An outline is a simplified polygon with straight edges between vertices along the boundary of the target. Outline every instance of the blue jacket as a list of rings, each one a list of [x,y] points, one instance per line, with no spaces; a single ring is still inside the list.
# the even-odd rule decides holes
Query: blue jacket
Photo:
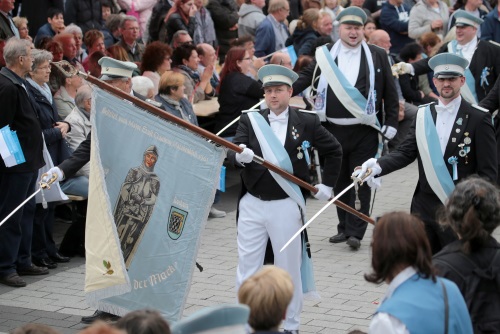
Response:
[[[186,98],[184,98],[180,100],[180,102],[181,108],[186,112],[189,118],[190,123],[194,125],[198,126],[198,123],[197,118],[192,106]],[[175,108],[176,107],[168,102],[158,94],[155,98],[156,101],[161,103],[164,110],[180,118],[182,118],[182,116],[179,110]]]
[[[410,9],[408,5],[404,4],[400,5],[397,9],[394,5],[389,4],[389,2],[382,3],[380,18],[379,20],[381,28],[388,32],[390,39],[392,45],[390,49],[390,53],[398,54],[403,46],[414,41],[408,35],[408,20],[404,21],[399,20],[399,16],[398,12],[407,12],[409,17]]]
[[[484,21],[481,26],[481,35],[480,39],[488,41],[491,40],[500,43],[500,25],[498,11],[498,5],[493,10],[484,17]]]
[[[424,279],[415,274],[400,285],[396,289],[391,297],[383,302],[377,311],[389,314],[404,323],[408,331],[413,334],[444,333],[445,311],[445,306],[441,281],[444,283],[448,297],[449,313],[449,321],[448,334],[473,334],[471,320],[467,307],[458,287],[452,282],[443,278],[438,278],[437,282],[434,282],[430,279]]]
[[[268,15],[258,27],[256,31],[255,38],[255,57],[262,57],[270,54],[276,51],[276,40],[272,22]],[[282,24],[286,32],[288,32],[288,28],[283,23],[279,23]]]
[[[39,43],[41,42],[42,38],[47,37],[54,37],[56,34],[52,29],[50,24],[48,23],[47,23],[42,26],[39,29],[35,37],[34,41],[35,47],[39,47]]]

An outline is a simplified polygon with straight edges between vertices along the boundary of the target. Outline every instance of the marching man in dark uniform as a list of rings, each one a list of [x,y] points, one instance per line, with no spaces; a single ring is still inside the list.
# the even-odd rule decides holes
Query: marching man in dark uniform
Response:
[[[341,142],[343,153],[342,166],[339,179],[334,190],[337,194],[352,183],[351,176],[352,170],[368,159],[380,155],[383,139],[391,140],[397,134],[399,106],[398,96],[387,55],[385,49],[365,43],[363,26],[367,18],[365,12],[357,7],[348,7],[336,17],[340,24],[339,31],[340,39],[332,46],[324,46],[316,49],[316,60],[301,73],[293,88],[298,94],[312,84],[316,90],[315,109],[321,115],[326,115],[323,119],[325,128],[333,134]],[[338,234],[330,238],[330,242],[335,243],[347,242],[352,249],[358,249],[367,227],[366,222],[340,209],[337,209],[339,219]],[[366,184],[359,188],[359,211],[365,214],[369,213],[371,190]],[[358,201],[352,189],[341,197],[341,201],[355,208]]]
[[[478,107],[474,107],[460,96],[460,89],[465,83],[464,73],[469,62],[464,58],[450,53],[441,53],[430,59],[429,65],[434,71],[433,81],[440,95],[438,105],[431,104],[420,106],[414,123],[408,135],[398,149],[379,159],[370,159],[363,164],[361,170],[354,173],[362,177],[367,168],[371,168],[373,172],[366,181],[370,184],[378,184],[378,179],[372,178],[376,175],[385,175],[408,165],[418,158],[419,177],[416,189],[412,199],[411,212],[417,214],[424,221],[427,235],[434,253],[438,252],[442,247],[456,239],[456,235],[450,229],[442,230],[436,221],[436,213],[446,200],[458,181],[473,174],[477,174],[491,181],[497,181],[497,155],[495,135],[490,114]]]
[[[254,153],[268,161],[279,165],[302,180],[309,180],[310,147],[316,147],[325,158],[323,184],[316,185],[318,191],[315,197],[322,200],[329,200],[341,166],[342,149],[335,137],[322,127],[317,115],[300,111],[287,105],[293,91],[291,85],[298,77],[296,73],[282,66],[276,65],[266,65],[259,70],[258,75],[263,84],[267,110],[243,113],[233,142],[245,148],[242,153],[230,154],[230,159],[244,168],[242,173],[243,189],[238,208],[238,263],[236,283],[237,290],[246,279],[257,272],[263,265],[267,242],[270,237],[274,253],[274,263],[288,272],[292,277],[294,285],[294,296],[287,310],[284,326],[285,332],[298,333],[303,294],[303,282],[301,278],[301,265],[305,248],[300,238],[295,239],[283,252],[279,251],[292,236],[301,228],[305,214],[305,203],[303,190],[253,161]]]

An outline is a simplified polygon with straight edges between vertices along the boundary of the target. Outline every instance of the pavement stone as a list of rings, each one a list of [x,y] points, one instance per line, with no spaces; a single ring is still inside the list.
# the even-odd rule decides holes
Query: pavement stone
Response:
[[[305,300],[300,333],[346,333],[354,329],[367,331],[370,320],[386,290],[386,284],[371,284],[364,280],[363,274],[369,272],[371,258],[370,245],[373,226],[368,226],[366,234],[359,251],[353,251],[345,244],[330,244],[328,238],[336,233],[337,216],[335,207],[331,207],[308,228],[311,241],[317,288],[322,300]],[[62,333],[76,333],[86,325],[79,323],[81,316],[90,315],[95,311],[86,304],[83,291],[85,267],[83,258],[75,257],[69,263],[60,265],[47,276],[37,277],[27,277],[28,286],[20,289],[0,286],[0,334],[30,322],[49,324]],[[236,199],[239,189],[239,177],[234,169],[229,167],[227,171],[226,191],[217,207],[227,212],[227,217],[208,220],[201,239],[198,261],[204,268],[204,272],[194,271],[191,288],[184,310],[184,317],[205,307],[225,303],[232,303],[236,301],[236,294],[234,285],[237,260],[236,237]],[[416,162],[407,167],[383,178],[383,186],[376,194],[372,217],[379,217],[385,212],[397,210],[409,211],[410,203],[418,175]],[[308,217],[321,208],[324,203],[311,199],[307,201]],[[58,242],[69,225],[65,223],[56,223],[56,232]],[[496,231],[494,235],[499,238],[500,231]]]

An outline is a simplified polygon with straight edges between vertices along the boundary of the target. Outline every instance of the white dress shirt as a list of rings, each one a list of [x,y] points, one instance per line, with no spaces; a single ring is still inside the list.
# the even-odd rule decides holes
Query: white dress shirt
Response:
[[[438,135],[441,149],[443,156],[445,152],[447,144],[449,140],[450,136],[462,99],[460,95],[452,101],[446,105],[442,104],[441,99],[436,107],[437,116],[436,119],[436,128]]]
[[[457,51],[461,51],[463,57],[467,59],[470,63],[472,58],[478,42],[477,38],[473,38],[469,43],[463,45],[457,44]]]
[[[338,67],[350,84],[351,83],[353,87],[356,83],[359,73],[361,58],[361,48],[362,50],[361,44],[354,48],[346,46],[341,42],[339,53],[337,57],[338,61]]]
[[[268,117],[270,122],[270,126],[274,134],[275,134],[282,144],[284,147],[284,145],[286,138],[287,129],[288,125],[289,110],[288,108],[277,116],[274,112],[270,111]]]

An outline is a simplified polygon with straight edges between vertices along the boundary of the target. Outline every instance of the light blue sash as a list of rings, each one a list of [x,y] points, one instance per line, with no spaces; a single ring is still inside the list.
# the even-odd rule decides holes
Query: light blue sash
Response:
[[[466,79],[465,84],[461,89],[461,93],[465,100],[472,104],[478,104],[478,100],[477,95],[475,89],[475,79],[469,67],[465,70],[464,75]],[[463,57],[462,51],[457,49],[458,42],[456,40],[452,40],[452,41],[448,43],[448,52],[459,55]]]
[[[434,123],[429,105],[424,105],[419,108],[416,121],[416,140],[420,156],[426,177],[431,188],[441,201],[444,204],[455,186],[446,165],[440,146],[439,137]]]

